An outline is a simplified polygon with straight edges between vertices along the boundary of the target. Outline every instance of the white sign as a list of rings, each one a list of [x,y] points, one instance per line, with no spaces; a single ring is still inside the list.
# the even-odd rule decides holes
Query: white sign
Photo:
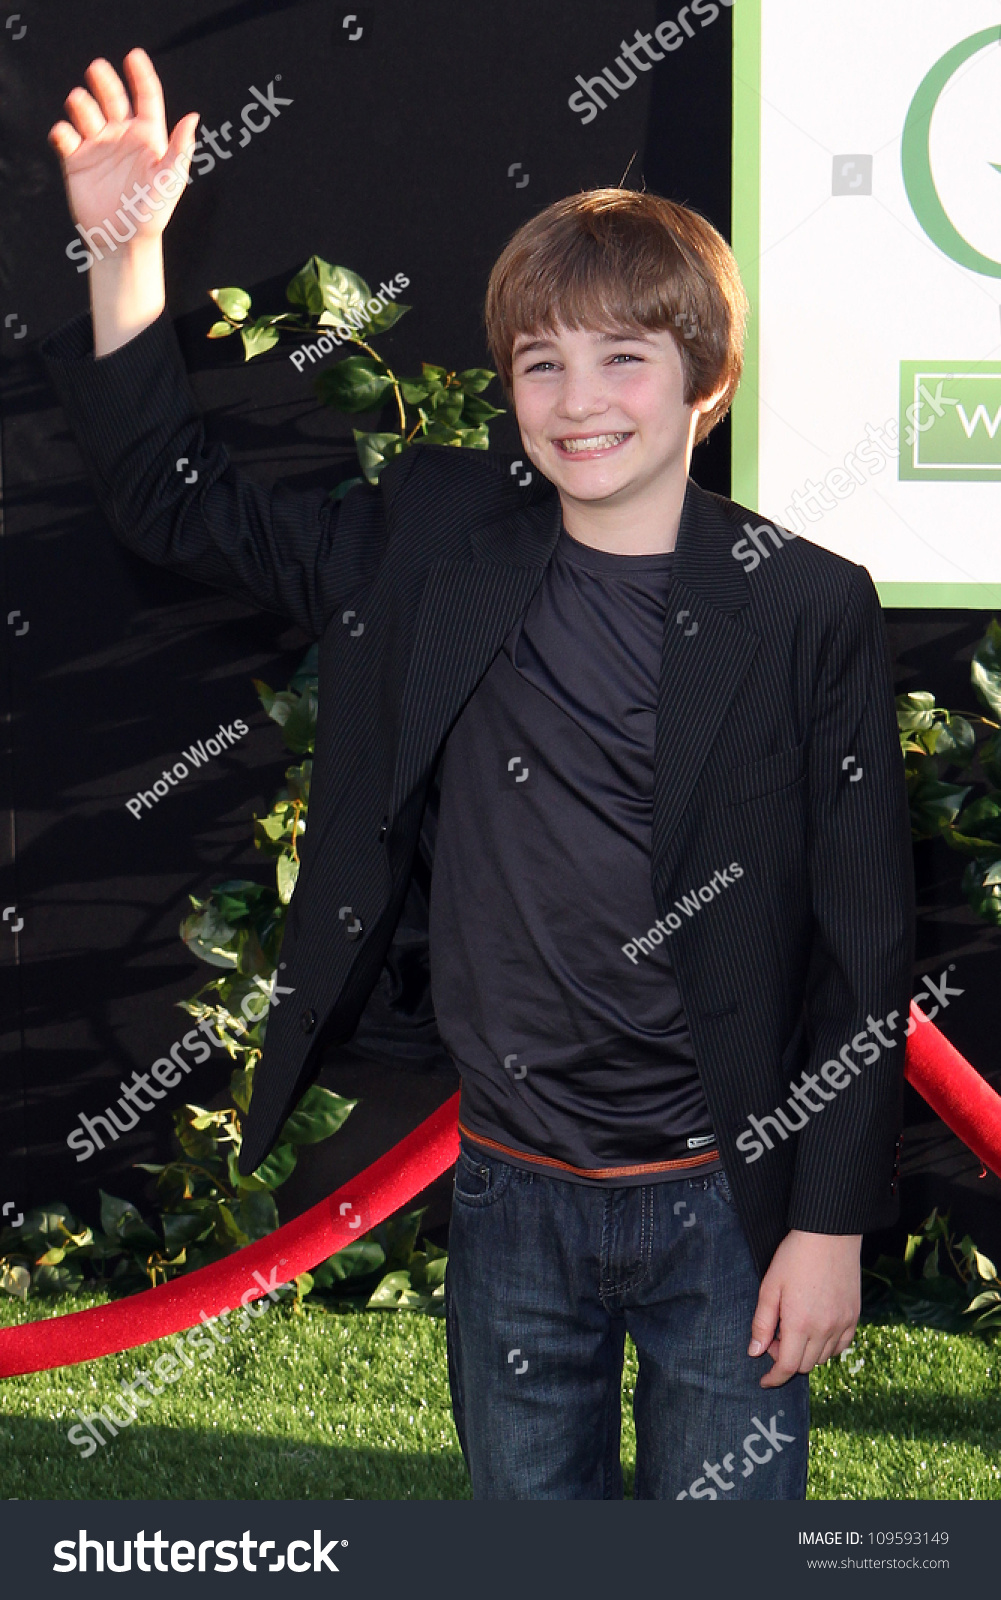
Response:
[[[990,607],[1001,603],[1001,5],[995,0],[842,0],[828,7],[795,0],[739,0],[734,9],[734,245],[754,308],[744,377],[734,410],[734,499],[869,569],[886,605]]]

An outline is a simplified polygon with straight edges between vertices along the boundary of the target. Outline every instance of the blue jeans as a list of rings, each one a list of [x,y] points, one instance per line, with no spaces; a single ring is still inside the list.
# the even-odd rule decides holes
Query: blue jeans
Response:
[[[476,1499],[622,1499],[620,1456],[621,1384],[625,1332],[637,1347],[639,1372],[634,1401],[637,1445],[635,1499],[801,1499],[805,1497],[809,1420],[809,1378],[799,1374],[777,1390],[759,1387],[771,1360],[746,1356],[759,1281],[723,1172],[635,1187],[599,1189],[516,1168],[463,1139],[456,1169],[446,1282],[448,1360],[454,1419]]]

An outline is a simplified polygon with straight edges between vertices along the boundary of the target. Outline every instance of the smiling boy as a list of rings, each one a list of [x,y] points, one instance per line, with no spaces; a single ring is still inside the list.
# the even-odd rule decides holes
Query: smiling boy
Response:
[[[858,1315],[860,1235],[894,1220],[903,1051],[894,1048],[752,1167],[735,1144],[749,1116],[781,1099],[791,1075],[835,1058],[869,1015],[906,1014],[912,953],[911,844],[885,634],[869,574],[801,538],[749,575],[731,547],[755,514],[701,490],[688,475],[693,448],[727,412],[740,377],[746,301],[729,246],[701,216],[659,197],[609,188],[552,204],[515,234],[490,274],[486,334],[534,472],[496,456],[432,446],[409,450],[338,504],[320,492],[265,491],[233,471],[222,446],[207,439],[165,308],[160,238],[169,210],[91,272],[91,311],[47,339],[43,352],[115,532],[147,558],[281,612],[320,640],[320,702],[309,827],[282,950],[287,1002],[271,1015],[240,1157],[244,1173],[260,1164],[320,1063],[319,1040],[370,1051],[445,1048],[462,1075],[460,1131],[446,1289],[449,1370],[456,1424],[477,1498],[620,1498],[620,1375],[626,1331],[638,1347],[636,1498],[798,1498],[806,1491],[809,1370],[848,1347]],[[93,228],[121,190],[190,153],[198,117],[183,117],[168,142],[159,81],[143,51],[125,58],[132,102],[109,62],[95,61],[49,138],[61,157],[74,221]],[[632,963],[621,952],[640,929],[651,949]],[[183,454],[199,474],[191,484],[172,468]],[[763,1387],[783,1403],[762,1419]]]

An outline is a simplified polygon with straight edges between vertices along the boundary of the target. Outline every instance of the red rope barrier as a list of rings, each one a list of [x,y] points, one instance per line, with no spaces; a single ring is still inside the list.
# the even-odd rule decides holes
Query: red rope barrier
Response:
[[[316,1265],[401,1208],[455,1163],[459,1146],[457,1125],[459,1098],[457,1093],[415,1130],[331,1196],[271,1234],[224,1259],[145,1292],[106,1305],[0,1330],[0,1378],[88,1361],[184,1331],[206,1316],[211,1317],[250,1303]],[[986,1165],[1001,1176],[1001,1098],[912,1002],[911,1013],[917,1024],[906,1046],[905,1076],[947,1124]]]
[[[294,1220],[230,1256],[145,1292],[105,1305],[0,1330],[0,1378],[74,1364],[135,1347],[193,1327],[200,1319],[248,1304],[331,1256],[406,1204],[456,1162],[459,1145],[457,1125],[459,1100],[457,1092],[422,1124],[352,1180]]]
[[[985,1166],[1001,1177],[1001,1097],[912,1001],[911,1015],[918,1025],[908,1041],[905,1063],[905,1076],[942,1120],[978,1157]]]

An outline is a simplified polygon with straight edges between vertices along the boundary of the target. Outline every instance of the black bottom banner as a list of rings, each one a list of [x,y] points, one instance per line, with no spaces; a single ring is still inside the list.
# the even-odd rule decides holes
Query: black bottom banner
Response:
[[[9,1501],[0,1507],[5,1593],[23,1595],[140,1593],[146,1581],[156,1586],[260,1583],[277,1592],[315,1578],[340,1595],[439,1600],[446,1589],[469,1587],[479,1600],[674,1593],[685,1587],[731,1583],[740,1595],[849,1594],[859,1578],[877,1574],[879,1594],[955,1594],[997,1579],[992,1550],[998,1516],[993,1502],[747,1502],[699,1507],[654,1503],[267,1501]]]

